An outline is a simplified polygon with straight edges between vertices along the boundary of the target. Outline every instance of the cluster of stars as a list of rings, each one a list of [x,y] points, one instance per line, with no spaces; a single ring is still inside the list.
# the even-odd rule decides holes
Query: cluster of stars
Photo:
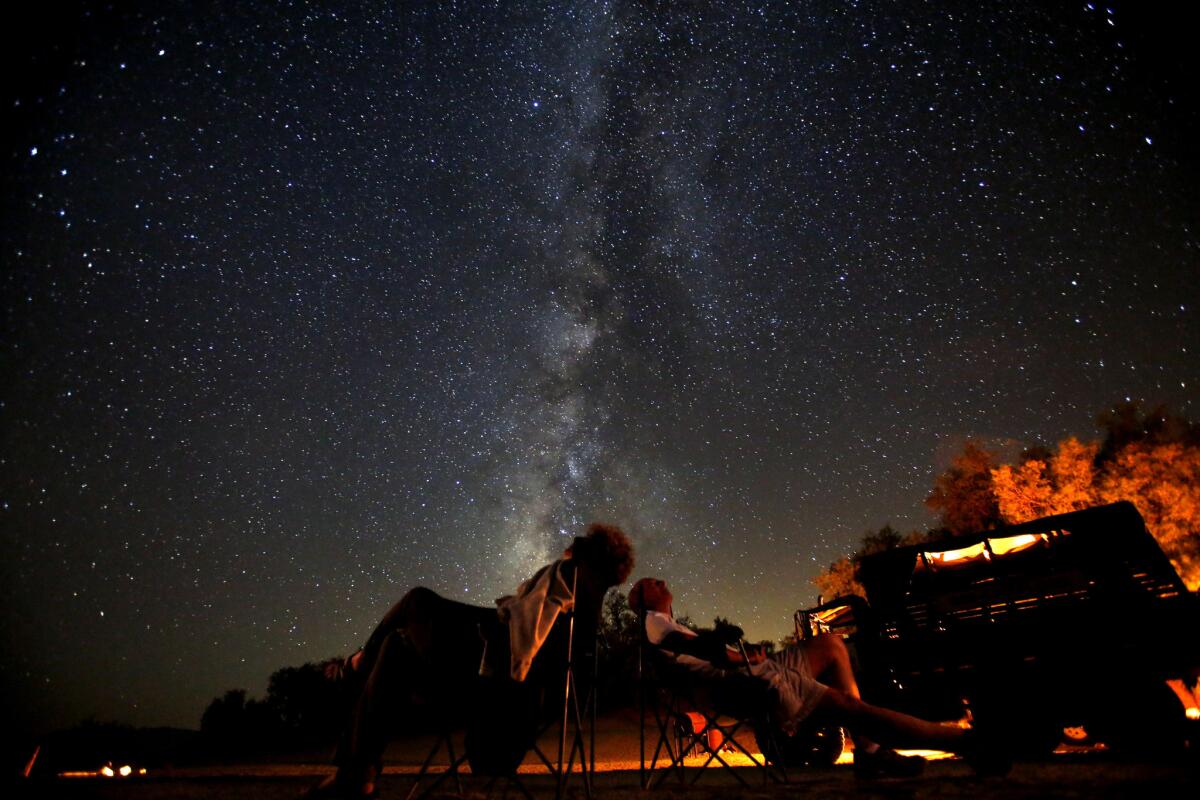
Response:
[[[917,3],[468,3],[359,5],[337,13],[305,4],[201,13],[155,6],[80,12],[78,40],[28,50],[39,67],[6,101],[14,114],[1,230],[4,371],[0,463],[9,700],[36,727],[88,717],[195,726],[206,700],[236,685],[258,693],[271,670],[352,650],[391,602],[416,583],[483,605],[510,589],[596,518],[620,524],[636,539],[640,569],[676,583],[681,613],[731,616],[757,638],[784,634],[792,609],[813,599],[810,578],[872,528],[929,526],[922,502],[934,476],[967,438],[1032,443],[1091,433],[1092,415],[1126,396],[1197,415],[1198,286],[1192,106],[1179,96],[1120,7],[1026,3],[964,11]]]

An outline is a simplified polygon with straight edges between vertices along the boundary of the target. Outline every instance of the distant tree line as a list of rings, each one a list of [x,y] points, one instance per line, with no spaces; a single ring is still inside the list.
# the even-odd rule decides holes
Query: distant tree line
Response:
[[[1104,437],[1090,442],[1067,437],[1054,446],[1034,445],[1025,450],[1011,463],[1001,463],[996,454],[978,442],[968,441],[947,470],[937,477],[925,504],[939,515],[940,528],[901,534],[888,526],[865,536],[857,552],[834,562],[813,580],[825,599],[864,591],[857,580],[857,565],[865,555],[902,545],[998,527],[1122,500],[1132,501],[1144,518],[1148,528],[1192,592],[1200,589],[1200,426],[1160,406],[1146,413],[1135,403],[1122,403],[1099,415],[1096,422]]]
[[[246,689],[231,689],[210,703],[201,718],[201,733],[214,745],[230,752],[244,752],[268,749],[322,745],[332,742],[341,731],[350,700],[343,684],[325,679],[324,672],[326,662],[281,668],[270,676],[265,699],[248,698]]]

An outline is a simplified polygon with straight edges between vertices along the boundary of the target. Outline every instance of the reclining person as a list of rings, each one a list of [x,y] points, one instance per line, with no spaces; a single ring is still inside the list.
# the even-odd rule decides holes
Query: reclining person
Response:
[[[451,704],[471,706],[482,667],[523,686],[542,687],[562,664],[554,658],[538,658],[539,653],[554,652],[550,637],[557,631],[565,652],[565,627],[554,625],[561,613],[573,610],[579,630],[590,630],[599,618],[602,600],[608,588],[624,582],[633,568],[633,547],[624,533],[613,525],[593,524],[565,550],[562,558],[547,565],[519,587],[515,596],[498,599],[498,608],[477,607],[447,599],[422,586],[411,590],[387,612],[362,649],[344,660],[331,662],[326,676],[343,682],[354,703],[334,759],[339,769],[304,795],[310,798],[357,798],[374,796],[384,750],[398,716],[418,705],[436,705],[443,714]],[[490,648],[483,638],[489,631],[494,638]]]
[[[854,742],[854,769],[860,777],[911,777],[921,773],[925,761],[919,757],[899,755],[890,746],[925,747],[962,753],[979,773],[1002,774],[1009,768],[1005,755],[982,744],[974,733],[955,727],[931,722],[862,701],[845,644],[839,636],[826,633],[768,656],[759,651],[748,651],[750,674],[762,682],[784,733],[791,735],[807,719],[846,727]],[[662,579],[642,578],[629,591],[629,605],[644,616],[648,641],[686,669],[720,682],[736,675],[732,670],[744,671],[746,666],[741,654],[727,645],[728,637],[716,631],[694,632],[674,620],[672,608],[673,595]]]

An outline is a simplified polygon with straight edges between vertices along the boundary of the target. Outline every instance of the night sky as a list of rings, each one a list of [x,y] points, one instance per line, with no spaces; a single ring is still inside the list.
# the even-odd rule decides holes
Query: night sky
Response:
[[[469,602],[491,604],[598,518],[624,526],[639,548],[636,575],[660,574],[676,586],[676,610],[703,622],[722,612],[757,638],[786,634],[792,609],[813,600],[812,575],[886,522],[906,531],[935,522],[922,504],[935,476],[970,436],[1001,447],[1095,434],[1094,415],[1126,397],[1200,417],[1196,59],[1180,19],[1104,4],[826,3],[349,3],[336,13],[300,3],[47,3],[5,35],[3,216],[0,220],[0,523],[4,701],[13,720],[40,729],[96,719],[195,727],[208,700],[235,686],[261,695],[272,670],[353,650],[389,605],[417,583]]]

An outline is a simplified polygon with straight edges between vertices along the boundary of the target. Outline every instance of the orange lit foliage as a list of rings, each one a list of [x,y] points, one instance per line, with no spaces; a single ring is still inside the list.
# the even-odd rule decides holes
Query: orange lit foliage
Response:
[[[925,501],[927,506],[938,513],[943,527],[952,533],[965,533],[979,531],[994,527],[1001,521],[999,509],[991,486],[992,482],[991,474],[996,465],[994,455],[974,441],[968,441],[962,453],[955,458],[949,469],[936,478],[932,492]]]
[[[880,529],[877,533],[869,533],[864,536],[859,549],[851,556],[836,560],[825,570],[816,576],[813,580],[825,602],[850,594],[865,596],[865,590],[857,578],[858,563],[863,556],[904,545],[922,542],[929,538],[929,534],[914,531],[902,536],[889,524]]]
[[[1048,460],[1033,459],[1016,466],[1002,466],[992,471],[992,487],[1005,522],[1016,523],[1039,517],[1122,500],[1132,501],[1146,520],[1147,527],[1175,566],[1190,590],[1200,589],[1200,447],[1180,442],[1137,441],[1126,444],[1097,466],[1098,443],[1082,443],[1073,438],[1062,441]]]
[[[1104,435],[1103,442],[1083,442],[1074,438],[1063,439],[1053,451],[1039,447],[1026,452],[1017,464],[998,466],[993,454],[975,442],[968,442],[946,471],[937,477],[926,505],[938,513],[945,533],[968,533],[1123,500],[1136,504],[1148,527],[1191,591],[1200,590],[1200,426],[1161,407],[1145,412],[1135,403],[1121,403],[1102,413],[1096,420]],[[846,593],[863,593],[856,579],[857,562],[861,555],[901,543],[890,527],[866,538],[856,555],[836,561],[813,581],[827,599]],[[904,544],[936,536],[911,533]]]
[[[996,499],[1002,519],[1008,523],[1022,522],[1040,517],[1083,509],[1102,503],[1098,496],[1094,463],[1099,447],[1098,443],[1083,443],[1073,437],[1060,442],[1056,450],[1046,459],[1031,458],[1018,465],[1005,465],[992,470],[991,489]]]
[[[844,557],[830,564],[828,568],[814,578],[813,582],[817,587],[822,598],[827,601],[841,596],[853,594],[863,596],[866,592],[856,577],[857,563],[849,557]]]

